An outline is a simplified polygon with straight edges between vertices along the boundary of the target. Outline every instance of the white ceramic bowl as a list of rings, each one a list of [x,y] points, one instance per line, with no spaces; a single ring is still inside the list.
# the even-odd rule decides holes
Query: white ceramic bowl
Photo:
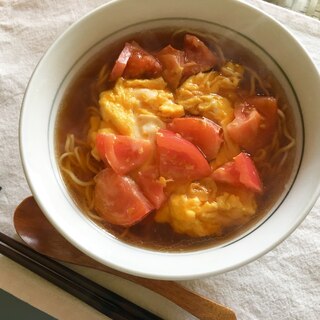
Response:
[[[251,261],[268,252],[288,236],[301,222],[311,209],[319,194],[320,168],[320,144],[315,135],[318,131],[320,115],[320,108],[316,108],[316,103],[320,103],[320,83],[319,74],[307,53],[289,32],[277,22],[262,12],[240,1],[230,0],[168,0],[154,1],[142,0],[136,1],[122,0],[108,3],[92,12],[73,25],[56,40],[43,57],[33,74],[25,95],[21,114],[20,133],[20,145],[23,164],[28,181],[36,200],[52,224],[72,243],[88,255],[109,266],[125,272],[151,278],[166,279],[190,279],[228,271]],[[209,249],[183,253],[166,253],[137,248],[121,242],[109,235],[81,213],[68,194],[59,172],[54,152],[54,126],[60,101],[70,80],[85,61],[102,46],[122,35],[156,26],[165,26],[169,24],[191,28],[199,26],[215,33],[226,34],[248,48],[264,61],[283,86],[293,109],[297,130],[297,151],[292,175],[285,191],[268,215],[244,234],[227,244]]]

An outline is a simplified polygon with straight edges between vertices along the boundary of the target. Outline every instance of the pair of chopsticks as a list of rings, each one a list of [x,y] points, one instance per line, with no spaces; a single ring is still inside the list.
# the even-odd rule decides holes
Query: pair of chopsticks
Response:
[[[127,300],[68,268],[57,262],[41,254],[0,232],[0,253],[56,285],[112,319],[119,320],[144,320],[161,319],[161,318]]]

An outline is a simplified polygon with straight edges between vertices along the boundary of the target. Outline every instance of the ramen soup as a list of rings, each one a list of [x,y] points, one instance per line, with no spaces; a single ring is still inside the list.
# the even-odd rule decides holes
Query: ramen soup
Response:
[[[125,242],[142,247],[164,250],[191,250],[215,245],[242,233],[263,218],[282,192],[292,167],[295,142],[293,122],[285,96],[280,87],[265,66],[252,54],[230,40],[215,36],[189,32],[164,30],[138,34],[128,37],[101,51],[78,75],[66,93],[57,119],[56,134],[57,155],[63,178],[72,196],[82,211],[110,233]]]

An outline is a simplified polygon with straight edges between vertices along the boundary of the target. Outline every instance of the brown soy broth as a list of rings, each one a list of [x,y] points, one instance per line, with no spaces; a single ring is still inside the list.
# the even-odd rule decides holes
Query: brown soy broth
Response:
[[[146,50],[154,52],[169,44],[177,48],[182,48],[183,34],[179,35],[172,39],[171,35],[174,30],[169,28],[164,30],[153,30],[128,36],[118,41],[104,49],[97,55],[89,61],[87,65],[81,70],[66,92],[63,102],[60,108],[56,123],[56,133],[55,140],[57,157],[63,153],[66,138],[67,134],[71,133],[81,140],[87,140],[88,118],[87,108],[98,102],[98,94],[92,98],[92,88],[95,84],[102,66],[107,63],[110,69],[121,50],[125,41],[134,40]],[[231,227],[220,237],[210,237],[194,238],[174,232],[169,225],[154,222],[154,212],[147,216],[144,220],[127,230],[122,227],[114,226],[107,223],[100,223],[101,226],[116,237],[128,243],[141,247],[150,248],[161,251],[183,251],[209,247],[225,243],[239,236],[261,220],[283,190],[285,183],[289,177],[293,164],[294,152],[291,152],[286,167],[277,177],[266,177],[265,192],[258,200],[258,208],[257,213],[249,222]],[[272,82],[274,90],[270,90],[272,95],[280,97],[281,102],[286,102],[285,94],[277,82],[256,57],[245,49],[228,39],[219,38],[226,58],[238,63],[247,65]],[[72,186],[67,177],[62,171],[62,175],[70,193],[79,207],[84,211],[83,197],[80,191]],[[288,125],[290,132],[294,132],[294,124],[292,118],[288,113]],[[109,89],[112,84],[105,83],[103,90]],[[206,41],[207,45],[214,51],[214,45]]]

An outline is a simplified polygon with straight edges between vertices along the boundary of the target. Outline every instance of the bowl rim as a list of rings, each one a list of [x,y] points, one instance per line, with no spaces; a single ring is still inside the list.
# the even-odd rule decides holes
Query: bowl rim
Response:
[[[154,271],[138,269],[133,266],[128,267],[124,262],[118,264],[114,261],[107,261],[98,254],[94,253],[81,243],[80,244],[76,237],[70,236],[69,232],[62,228],[55,218],[52,209],[48,210],[47,204],[39,194],[37,185],[35,183],[35,172],[30,168],[29,161],[29,153],[25,146],[24,130],[25,126],[26,112],[28,108],[28,95],[30,95],[30,88],[37,72],[46,58],[59,42],[63,40],[65,36],[72,32],[76,26],[87,21],[87,19],[91,19],[102,10],[116,6],[120,3],[126,3],[131,0],[114,0],[103,5],[90,12],[72,25],[53,43],[40,60],[32,74],[30,79],[23,99],[19,123],[19,139],[21,160],[28,184],[38,204],[49,220],[61,234],[82,251],[88,255],[104,264],[125,272],[145,277],[163,279],[169,279],[180,280],[197,278],[228,271],[237,268],[254,260],[260,257],[275,247],[290,235],[304,219],[312,208],[320,193],[320,183],[317,187],[299,216],[295,221],[291,222],[290,226],[282,236],[278,236],[272,243],[264,244],[264,249],[248,256],[246,258],[228,265],[212,270],[208,267],[205,272],[203,269],[196,271],[191,269],[187,272],[182,273],[177,270],[174,272],[168,272],[167,268],[161,269]],[[304,59],[309,60],[309,66],[313,66],[314,70],[318,70],[317,69],[306,51],[303,47],[288,30],[273,18],[260,10],[248,4],[241,1],[231,0],[224,1],[230,4],[241,6],[246,9],[251,8],[256,14],[261,15],[279,28],[289,36],[304,55]],[[199,256],[199,252],[191,252],[184,255],[192,256],[191,261],[195,255]],[[166,256],[172,256],[172,254],[160,253]],[[142,0],[141,3],[147,3],[147,0]],[[207,262],[211,259],[206,258]],[[151,253],[157,255],[157,253],[153,252]],[[320,85],[320,79],[318,74],[319,82]]]

